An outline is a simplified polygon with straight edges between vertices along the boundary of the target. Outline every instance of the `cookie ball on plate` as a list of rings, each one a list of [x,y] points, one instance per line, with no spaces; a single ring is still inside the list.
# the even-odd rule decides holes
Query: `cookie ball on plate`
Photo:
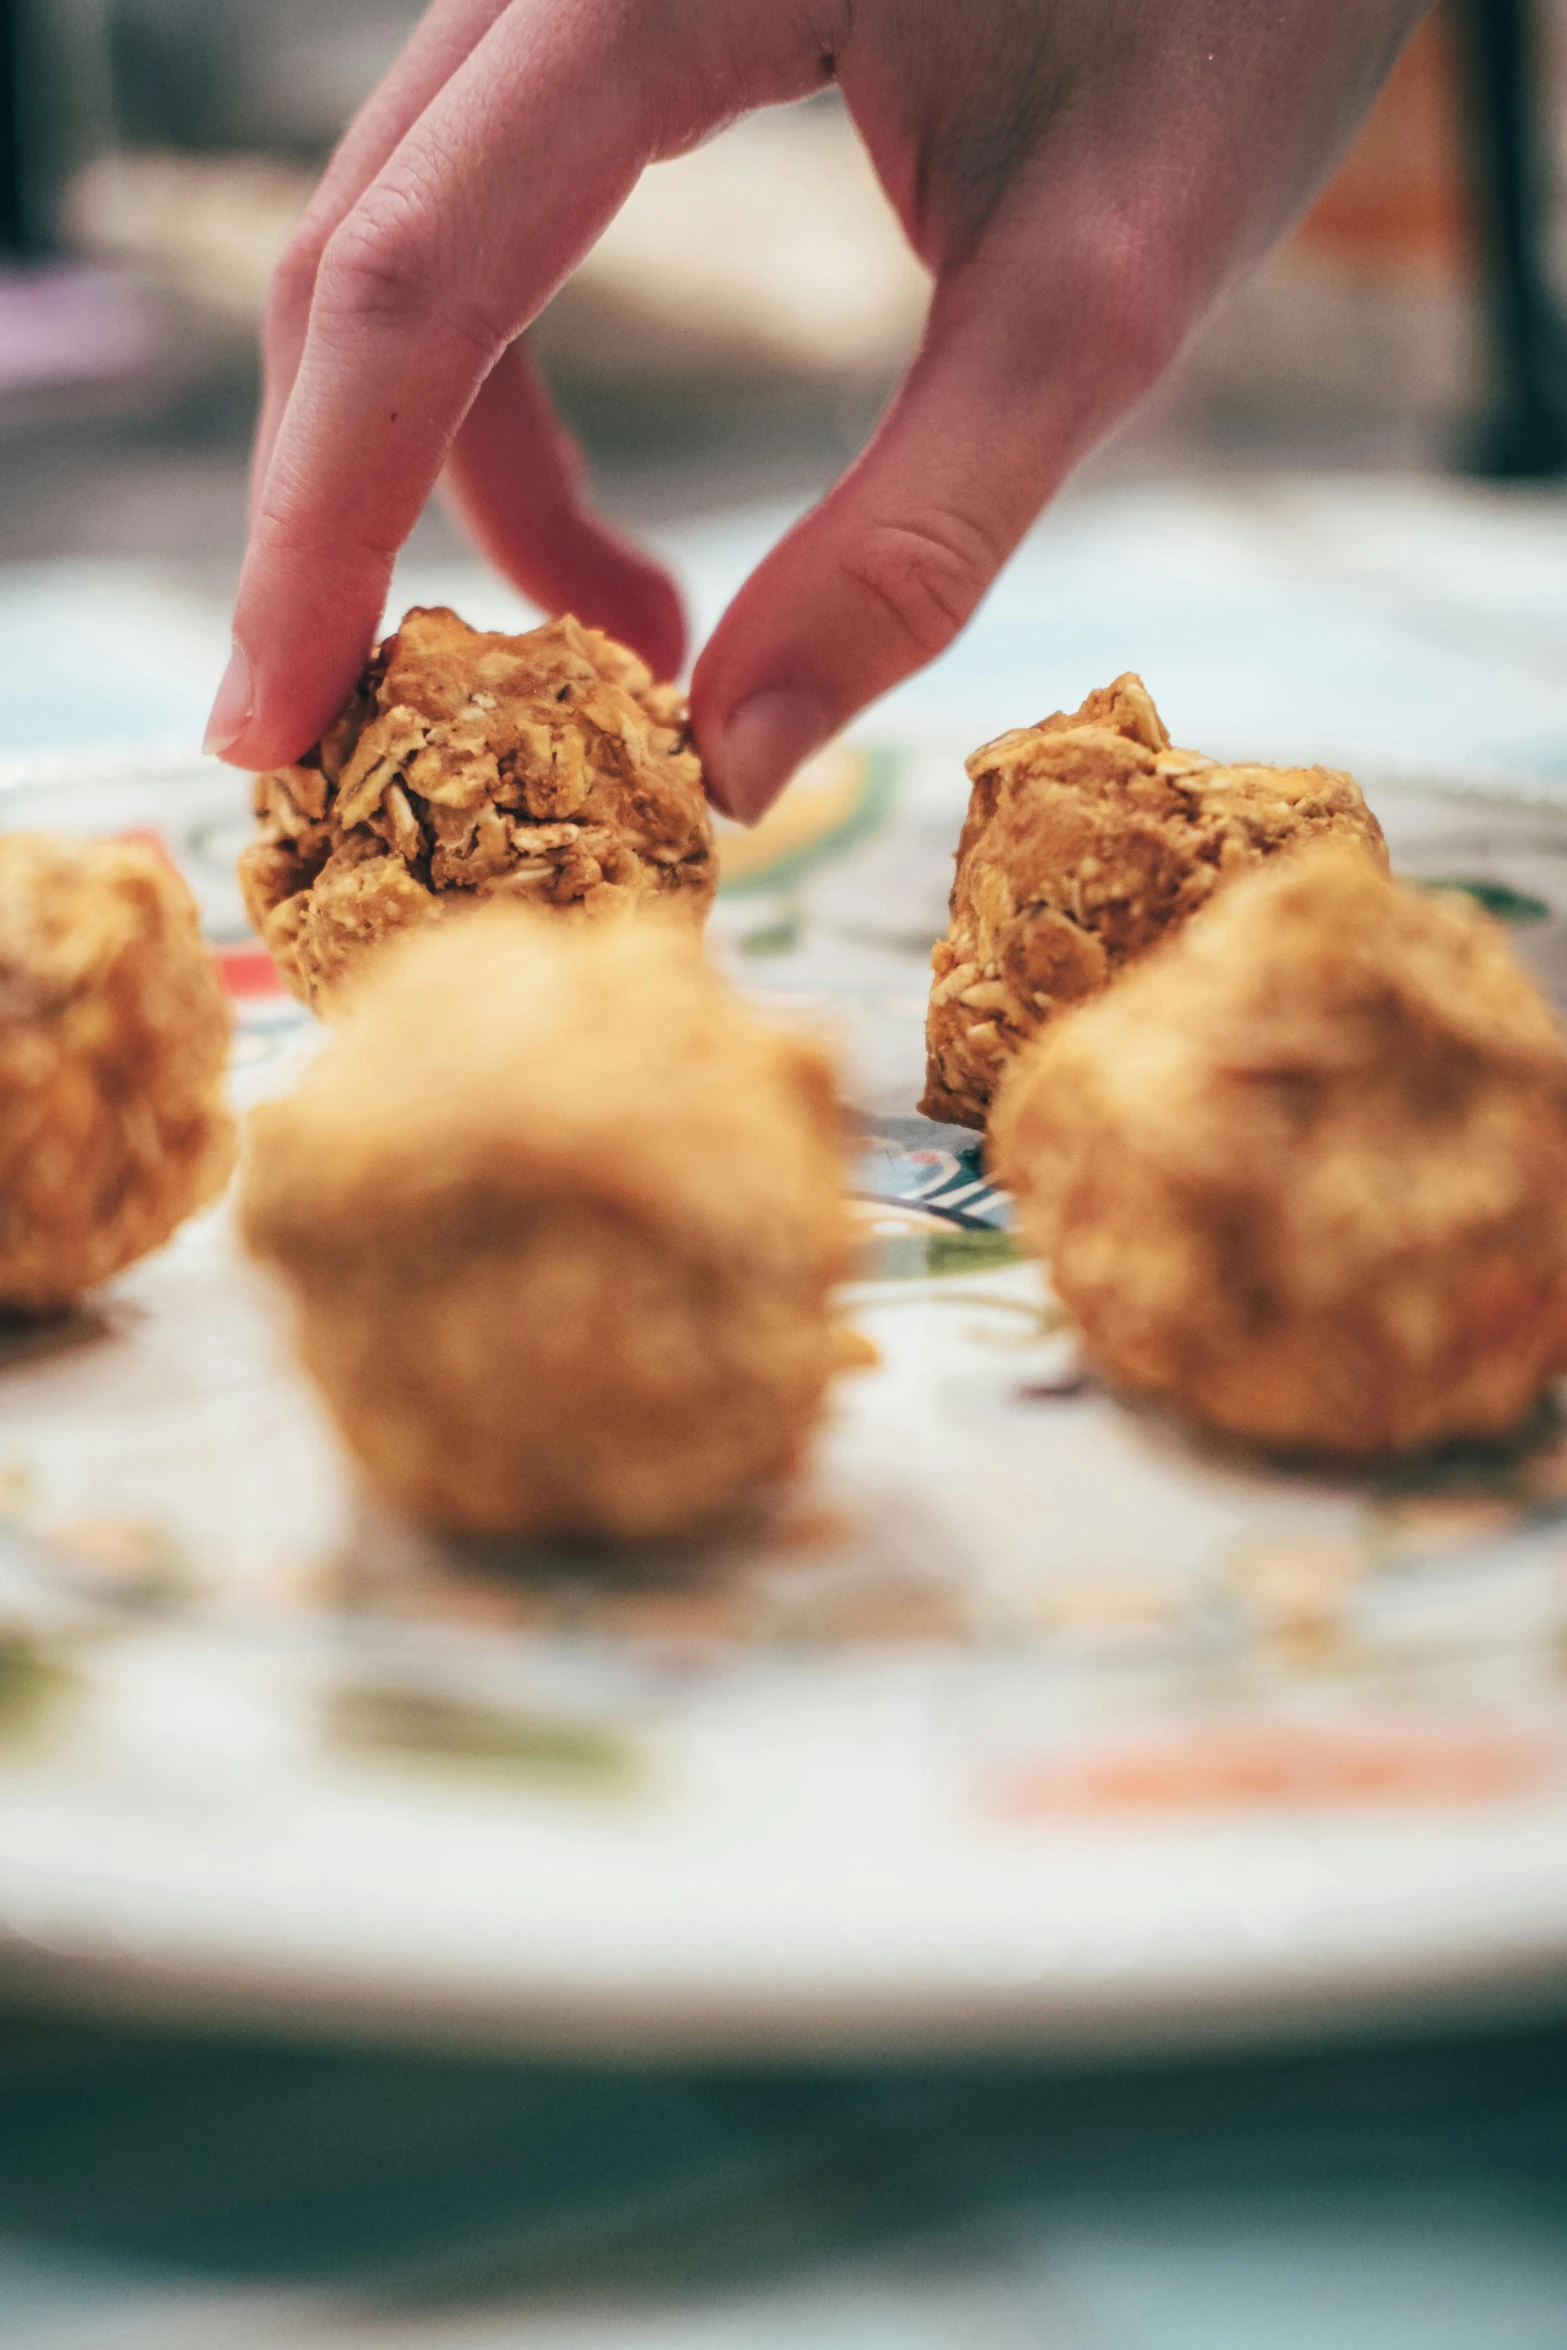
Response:
[[[239,858],[240,883],[251,918],[292,992],[318,1006],[389,935],[503,895],[542,909],[593,914],[657,904],[704,916],[716,883],[713,840],[699,764],[686,742],[682,701],[621,644],[566,617],[519,636],[474,631],[447,609],[414,609],[376,651],[351,705],[302,763],[256,778],[256,835]]]
[[[140,846],[35,833],[0,835],[0,1310],[35,1312],[61,1307],[169,1238],[181,1221],[216,1197],[232,1165],[235,1133],[222,1090],[230,1023],[226,999],[201,939],[196,907],[186,886],[155,852]]]
[[[1044,1033],[1015,1063],[991,1126],[993,1159],[1096,1361],[1119,1386],[1161,1398],[1211,1427],[1279,1449],[1364,1457],[1508,1430],[1567,1361],[1567,1037],[1493,921],[1458,895],[1428,895],[1391,882],[1362,851],[1322,845],[1247,876],[1115,990]]]
[[[434,1526],[494,1534],[658,1535],[695,1525],[795,1463],[821,1407],[837,1351],[830,1292],[847,1267],[850,1228],[841,1195],[839,1120],[830,1065],[819,1044],[765,1028],[712,974],[687,926],[665,921],[572,926],[499,906],[414,938],[380,959],[293,1097],[255,1113],[241,1215],[250,1249],[279,1268],[295,1296],[303,1356],[368,1478],[401,1509]]]
[[[1222,883],[1277,853],[1324,834],[1359,841],[1385,862],[1381,831],[1351,777],[1330,770],[1220,765],[1200,754],[1174,748],[1141,679],[1129,674],[1090,696],[1073,716],[1057,715],[984,746],[966,762],[973,789],[958,851],[947,936],[935,945],[927,1027],[927,1088],[921,1107],[929,1117],[983,1128],[994,1093],[1013,1055],[1059,1011],[1103,990],[1123,968],[1178,928]]]

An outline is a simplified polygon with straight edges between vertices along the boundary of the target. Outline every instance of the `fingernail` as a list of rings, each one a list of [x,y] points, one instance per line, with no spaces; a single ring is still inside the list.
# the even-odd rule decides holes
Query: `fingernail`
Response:
[[[210,755],[222,756],[246,729],[254,715],[254,694],[250,664],[243,646],[236,636],[233,640],[230,658],[217,691],[203,740],[203,751]]]
[[[722,808],[741,822],[756,822],[800,766],[829,739],[833,727],[827,711],[813,695],[793,689],[777,688],[758,691],[737,705],[706,764],[711,794]]]

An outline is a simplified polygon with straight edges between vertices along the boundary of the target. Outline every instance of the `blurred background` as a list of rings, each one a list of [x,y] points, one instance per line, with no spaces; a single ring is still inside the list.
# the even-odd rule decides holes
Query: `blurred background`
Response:
[[[1164,386],[1074,480],[955,652],[894,699],[889,722],[975,738],[1078,699],[1097,677],[1139,665],[1183,738],[1239,753],[1321,757],[1369,771],[1403,763],[1567,774],[1567,689],[1558,655],[1567,597],[1557,546],[1560,469],[1567,463],[1567,207],[1567,7],[1562,0],[1447,0],[1423,26],[1335,180],[1296,232],[1206,326]],[[408,32],[415,0],[0,0],[0,766],[71,749],[189,757],[226,647],[226,609],[242,546],[245,463],[257,392],[257,328],[271,266],[336,134]],[[834,95],[744,121],[685,159],[655,167],[533,332],[560,404],[584,444],[599,504],[653,542],[685,582],[699,639],[762,550],[833,478],[867,434],[917,334],[926,288]],[[517,624],[518,603],[471,568],[452,525],[433,507],[415,533],[393,599],[453,601],[486,625]],[[92,663],[66,656],[95,612]]]
[[[240,542],[240,477],[256,389],[255,333],[271,262],[335,137],[418,13],[406,0],[0,0],[0,537],[6,558],[125,552],[231,565]],[[1567,258],[1567,218],[1554,198],[1567,131],[1567,12],[1550,0],[1466,0],[1427,23],[1334,183],[1296,234],[1205,329],[1172,380],[1107,460],[1123,472],[1266,465],[1448,469],[1549,476],[1567,456],[1567,350],[1552,295]],[[757,497],[802,498],[824,485],[865,434],[917,331],[925,290],[834,97],[739,125],[693,156],[655,169],[536,331],[540,351],[612,504],[635,521]]]

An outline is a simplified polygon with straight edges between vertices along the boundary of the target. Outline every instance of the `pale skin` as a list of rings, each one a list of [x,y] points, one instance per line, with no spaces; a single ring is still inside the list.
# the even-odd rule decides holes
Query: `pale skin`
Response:
[[[577,458],[518,339],[653,161],[674,155],[747,110],[800,98],[834,80],[934,290],[922,342],[868,448],[742,587],[695,664],[692,722],[716,804],[754,821],[805,758],[867,703],[945,648],[1067,473],[1159,377],[1214,298],[1296,218],[1354,132],[1426,0],[794,0],[437,0],[344,138],[278,272],[268,306],[251,532],[235,613],[235,655],[215,701],[207,746],[247,769],[289,762],[315,741],[347,697],[379,621],[394,558],[437,481],[486,556],[545,611],[569,610],[631,643],[661,676],[680,672],[686,624],[673,582],[585,507]]]

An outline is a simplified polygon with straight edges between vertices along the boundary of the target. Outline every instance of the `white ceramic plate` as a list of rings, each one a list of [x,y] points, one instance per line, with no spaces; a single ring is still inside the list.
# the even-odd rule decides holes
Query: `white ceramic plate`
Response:
[[[701,1553],[629,1560],[447,1558],[365,1509],[287,1352],[273,1302],[237,1260],[220,1210],[57,1328],[0,1337],[0,1966],[53,1996],[549,2044],[808,2047],[1221,2033],[1310,2020],[1348,2005],[1567,1986],[1567,1440],[1435,1463],[1405,1477],[1335,1485],[1216,1456],[1085,1385],[1034,1267],[1016,1258],[969,1137],[915,1122],[926,948],[941,916],[962,792],[945,757],[890,746],[831,755],[767,836],[735,850],[714,933],[744,985],[837,1024],[866,1115],[857,1170],[868,1262],[852,1303],[882,1366],[844,1380],[812,1474],[753,1535]],[[232,777],[129,772],[15,782],[5,820],[157,832],[195,881],[238,1002],[235,1089],[246,1100],[285,1083],[314,1038],[244,935],[230,864],[247,819]],[[1407,868],[1487,892],[1552,982],[1567,978],[1567,817],[1407,785],[1375,796]]]

